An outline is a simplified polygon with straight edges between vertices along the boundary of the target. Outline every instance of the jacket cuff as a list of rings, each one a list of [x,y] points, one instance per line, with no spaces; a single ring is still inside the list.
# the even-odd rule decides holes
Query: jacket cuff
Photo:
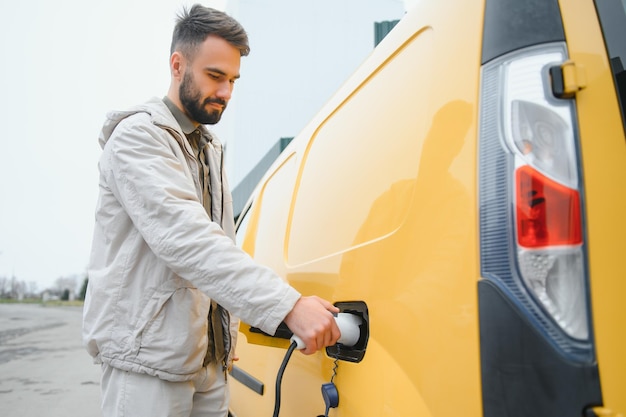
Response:
[[[274,335],[278,327],[293,308],[302,295],[292,287],[287,287],[285,294],[278,304],[263,321],[260,326],[260,329],[269,334]]]

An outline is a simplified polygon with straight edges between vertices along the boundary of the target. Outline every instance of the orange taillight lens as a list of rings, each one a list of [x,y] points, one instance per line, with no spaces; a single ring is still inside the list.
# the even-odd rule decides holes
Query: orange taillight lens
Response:
[[[516,185],[517,239],[519,245],[526,248],[537,248],[549,246],[572,245],[582,244],[580,197],[579,192],[550,179],[526,164],[516,169]]]

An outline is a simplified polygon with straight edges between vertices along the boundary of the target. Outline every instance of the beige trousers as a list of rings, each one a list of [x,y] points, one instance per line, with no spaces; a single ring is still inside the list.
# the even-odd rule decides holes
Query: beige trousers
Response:
[[[173,382],[161,380],[157,377],[118,370],[103,363],[102,368],[103,372],[101,383],[103,417],[228,417],[229,390],[220,367],[210,365],[202,370],[196,378],[190,381],[182,382]]]

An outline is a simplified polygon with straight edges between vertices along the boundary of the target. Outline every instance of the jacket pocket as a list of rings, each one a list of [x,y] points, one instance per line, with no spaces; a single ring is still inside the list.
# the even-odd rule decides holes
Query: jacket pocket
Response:
[[[210,303],[210,299],[195,287],[179,287],[159,297],[153,298],[144,311],[148,315],[147,320],[142,320],[145,326],[139,330],[137,339],[138,347],[137,362],[144,366],[176,375],[185,375],[192,374],[201,369],[208,345],[208,315]]]

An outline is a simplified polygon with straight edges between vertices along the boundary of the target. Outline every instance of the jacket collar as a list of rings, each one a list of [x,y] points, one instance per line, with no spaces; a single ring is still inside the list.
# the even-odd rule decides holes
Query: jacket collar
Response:
[[[182,130],[185,135],[189,135],[198,128],[198,125],[196,124],[183,112],[182,112],[167,96],[163,97],[163,101],[176,120],[180,126]]]

